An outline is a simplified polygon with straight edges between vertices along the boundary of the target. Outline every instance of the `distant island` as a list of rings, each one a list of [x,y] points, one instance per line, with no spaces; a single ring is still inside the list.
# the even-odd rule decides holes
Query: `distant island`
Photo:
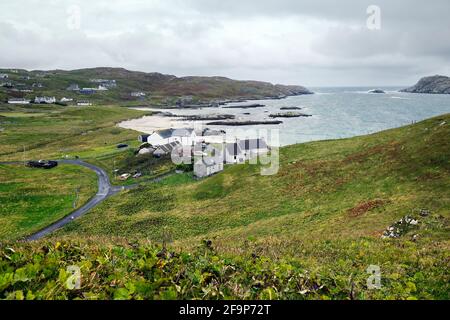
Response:
[[[450,94],[450,78],[446,76],[436,75],[435,76],[425,77],[423,78],[414,86],[406,89],[400,90],[401,92],[414,93],[440,94]]]

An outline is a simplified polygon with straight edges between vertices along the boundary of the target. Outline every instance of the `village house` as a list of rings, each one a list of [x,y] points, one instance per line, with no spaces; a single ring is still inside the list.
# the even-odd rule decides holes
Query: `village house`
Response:
[[[224,170],[224,158],[223,154],[220,149],[215,148],[210,145],[205,143],[197,144],[198,150],[194,151],[194,173],[195,177],[200,178],[211,176],[215,174]]]
[[[134,97],[141,98],[146,96],[147,95],[143,92],[131,92],[131,96]]]
[[[43,88],[43,84],[41,83],[34,83],[33,82],[32,87]]]
[[[215,174],[224,170],[224,165],[222,160],[217,161],[215,158],[210,158],[206,157],[208,158],[199,158],[194,165],[194,173],[195,177],[199,178],[203,178],[214,175]]]
[[[97,89],[99,91],[108,91],[109,90],[106,86],[102,85],[99,85]]]
[[[262,154],[266,154],[269,152],[269,148],[267,144],[264,140],[265,139],[245,139],[247,140],[242,140],[238,141],[241,150],[244,155],[245,159],[248,160]]]
[[[190,146],[194,144],[196,140],[197,136],[194,129],[168,129],[164,130],[156,131],[147,137],[145,141],[145,136],[143,135],[140,136],[141,142],[148,142],[150,144],[154,146],[164,145],[165,144],[169,144],[172,142],[178,142],[185,146]]]
[[[111,89],[117,87],[117,85],[116,80],[98,79],[91,79],[90,81],[94,83],[97,83],[109,89]]]
[[[88,101],[82,100],[81,100],[77,102],[77,106],[92,106],[92,103]]]
[[[12,98],[8,100],[8,103],[11,104],[30,104],[30,100],[22,98]]]
[[[56,98],[54,97],[48,97],[44,96],[42,97],[35,97],[34,102],[36,104],[51,104],[56,103]]]
[[[74,100],[72,98],[68,98],[64,97],[62,98],[61,98],[60,102],[64,103],[68,102],[72,102]]]
[[[224,144],[224,148],[223,152],[224,158],[224,162],[228,164],[237,164],[245,162],[245,156],[240,147],[239,143],[235,142],[233,143],[228,143]]]

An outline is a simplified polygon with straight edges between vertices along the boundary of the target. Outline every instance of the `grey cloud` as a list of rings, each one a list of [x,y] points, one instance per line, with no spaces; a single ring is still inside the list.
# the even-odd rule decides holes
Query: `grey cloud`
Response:
[[[243,79],[256,79],[277,82],[310,85],[409,84],[419,77],[428,74],[449,72],[450,47],[449,0],[435,0],[431,2],[399,0],[395,1],[379,0],[332,1],[266,0],[168,0],[152,1],[134,0],[96,1],[80,0],[71,2],[47,1],[45,6],[38,0],[18,0],[0,3],[0,44],[2,51],[0,67],[13,67],[33,69],[63,68],[68,69],[98,66],[116,66],[145,71],[156,71],[180,75],[221,75]],[[371,4],[379,5],[382,11],[382,30],[372,32],[366,28],[366,7]],[[67,8],[77,3],[81,10],[81,30],[67,29]]]

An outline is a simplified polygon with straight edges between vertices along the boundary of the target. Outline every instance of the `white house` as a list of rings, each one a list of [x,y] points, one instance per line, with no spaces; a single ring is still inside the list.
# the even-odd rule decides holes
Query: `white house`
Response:
[[[11,104],[30,104],[30,100],[29,100],[22,98],[12,98],[8,100],[8,103]]]
[[[194,129],[168,129],[164,130],[156,131],[154,133],[147,137],[146,142],[154,146],[164,145],[165,144],[169,144],[172,142],[178,142],[182,145],[186,146],[190,146],[194,144],[196,140],[197,136]]]
[[[34,102],[34,103],[39,104],[51,104],[56,103],[56,98],[54,97],[48,97],[45,96],[41,97],[35,97]]]
[[[246,159],[247,160],[258,156],[262,154],[266,154],[269,152],[269,148],[267,144],[264,140],[265,139],[245,139],[247,140],[242,140],[238,141],[240,148]]]
[[[239,143],[235,142],[236,143],[227,143],[222,146],[224,147],[223,154],[224,158],[224,162],[228,164],[234,164],[241,163],[245,162],[246,159],[244,154],[241,149]]]
[[[72,98],[68,98],[65,97],[61,98],[60,102],[64,102],[62,103],[67,102],[71,102],[74,100]]]
[[[199,178],[202,178],[214,175],[215,174],[224,170],[224,166],[223,161],[216,161],[216,159],[206,157],[208,158],[199,158],[194,165],[194,175]]]
[[[77,102],[77,106],[92,106],[92,103],[88,101],[85,101],[81,100]]]
[[[144,97],[147,95],[143,92],[131,92],[131,96],[134,97],[139,97],[137,98]]]
[[[97,89],[99,91],[108,91],[109,89],[103,85],[99,85]]]

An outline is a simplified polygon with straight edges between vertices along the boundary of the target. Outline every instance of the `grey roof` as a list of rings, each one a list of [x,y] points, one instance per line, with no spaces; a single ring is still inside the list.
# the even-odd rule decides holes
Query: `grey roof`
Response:
[[[176,141],[168,144],[158,146],[157,150],[154,152],[161,153],[167,153],[173,152],[171,151],[177,147],[181,146],[180,142]]]
[[[188,129],[184,128],[182,129],[169,129],[157,131],[157,132],[161,137],[166,139],[172,137],[172,136],[183,137],[187,137],[191,136],[194,129]]]
[[[243,140],[239,141],[239,145],[242,150],[246,150],[246,151],[250,150],[261,149],[267,149],[268,147],[266,143],[263,139],[246,139],[248,140]]]

